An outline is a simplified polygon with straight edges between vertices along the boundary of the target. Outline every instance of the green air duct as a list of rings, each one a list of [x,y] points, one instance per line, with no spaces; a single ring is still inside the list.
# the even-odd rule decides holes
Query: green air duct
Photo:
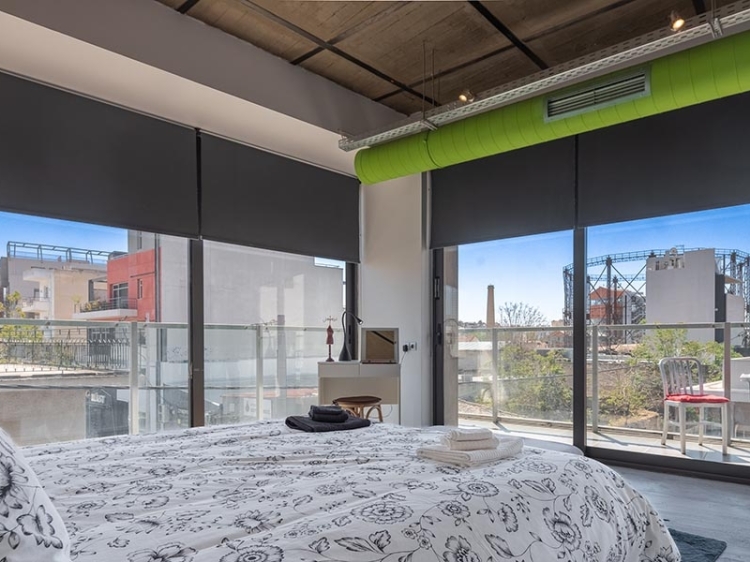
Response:
[[[545,121],[545,95],[523,101],[446,125],[434,131],[425,132],[359,151],[355,159],[355,169],[360,180],[366,185],[444,167],[549,141],[745,92],[750,91],[750,31],[721,39],[655,60],[648,65],[650,77],[650,95],[563,118]],[[575,90],[586,86],[577,85]]]

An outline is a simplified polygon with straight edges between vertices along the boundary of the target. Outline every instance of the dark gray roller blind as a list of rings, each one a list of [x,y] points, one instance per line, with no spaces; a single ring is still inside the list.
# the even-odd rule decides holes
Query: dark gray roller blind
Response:
[[[579,135],[579,225],[587,226],[695,211],[750,203],[750,94],[743,94]]]
[[[198,236],[198,214],[195,134],[192,130],[9,75],[0,73],[0,208],[9,211],[184,236]]]
[[[575,219],[575,138],[569,138],[538,145],[449,167],[432,172],[432,226],[431,247],[436,248],[569,229],[573,228]]]
[[[359,262],[359,183],[357,179],[209,135],[203,134],[201,138],[202,214],[202,235],[208,239],[305,255],[324,257],[352,262]]]

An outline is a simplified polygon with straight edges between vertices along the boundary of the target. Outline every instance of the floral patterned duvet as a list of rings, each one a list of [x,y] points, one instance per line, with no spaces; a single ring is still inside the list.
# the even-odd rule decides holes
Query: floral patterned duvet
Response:
[[[270,562],[293,561],[348,562],[497,562],[501,561],[550,562],[558,560],[623,562],[678,561],[680,556],[662,520],[645,499],[612,470],[585,457],[527,447],[516,457],[468,469],[416,458],[416,448],[439,439],[436,430],[377,424],[365,429],[317,434],[295,432],[285,427],[282,420],[243,425],[192,429],[174,433],[118,437],[23,449],[64,520],[73,541],[73,560],[112,562]]]

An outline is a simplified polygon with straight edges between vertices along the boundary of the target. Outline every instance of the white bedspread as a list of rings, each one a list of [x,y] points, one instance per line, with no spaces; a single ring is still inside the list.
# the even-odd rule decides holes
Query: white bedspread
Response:
[[[415,457],[418,446],[439,441],[439,432],[381,424],[352,431],[318,434],[294,432],[277,421],[236,426],[194,429],[150,436],[120,437],[24,449],[25,454],[65,520],[74,544],[73,560],[111,562],[269,562],[294,561],[412,562],[423,561],[466,562],[501,561],[550,562],[558,560],[624,562],[679,561],[679,554],[663,522],[646,500],[610,469],[584,457],[526,447],[518,456],[469,470]]]

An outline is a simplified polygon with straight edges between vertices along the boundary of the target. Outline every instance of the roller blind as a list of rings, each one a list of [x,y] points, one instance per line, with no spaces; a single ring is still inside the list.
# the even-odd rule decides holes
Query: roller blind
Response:
[[[580,135],[579,140],[579,225],[587,226],[731,206],[750,202],[750,94],[746,93]]]
[[[570,229],[575,225],[575,138],[566,138],[444,168],[432,172],[432,225],[431,247],[435,248]]]
[[[198,236],[197,176],[195,134],[193,130],[9,75],[0,73],[0,206],[3,210],[161,233],[193,237]]]
[[[355,262],[359,262],[359,183],[357,179],[209,135],[203,134],[201,138],[202,234],[209,239],[268,249]]]

